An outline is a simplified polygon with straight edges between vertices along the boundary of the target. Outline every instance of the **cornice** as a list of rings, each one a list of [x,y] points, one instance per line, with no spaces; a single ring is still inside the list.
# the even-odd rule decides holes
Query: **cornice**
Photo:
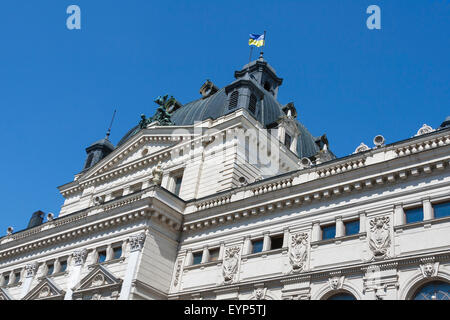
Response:
[[[416,177],[430,174],[432,171],[448,169],[450,164],[449,157],[446,158],[401,168],[349,181],[338,186],[330,187],[334,184],[327,183],[328,176],[323,177],[321,185],[327,186],[314,190],[305,192],[295,195],[278,197],[275,192],[285,189],[294,187],[289,177],[276,182],[269,183],[252,189],[253,195],[238,200],[242,201],[247,198],[266,193],[274,192],[273,200],[263,204],[255,203],[240,210],[226,210],[226,206],[234,202],[230,202],[231,196],[223,196],[199,203],[196,211],[186,216],[186,221],[183,227],[183,231],[192,231],[198,229],[206,229],[235,220],[254,216],[277,210],[294,206],[300,206],[304,204],[309,204],[314,201],[320,201],[327,200],[331,197],[336,197],[346,195],[366,189],[393,183],[412,177]],[[210,215],[207,214],[212,208],[221,206],[221,213]],[[201,212],[206,212],[200,217],[196,217]],[[304,183],[314,183],[316,179]]]
[[[58,219],[52,222],[48,222],[38,227],[16,234],[2,238],[3,241],[9,240],[0,245],[0,250],[6,246],[14,246],[15,241],[24,239],[34,236],[26,243],[17,245],[17,246],[0,251],[0,258],[7,258],[35,250],[40,249],[69,240],[73,240],[101,230],[106,230],[114,228],[122,224],[141,219],[150,219],[166,227],[175,231],[179,231],[182,221],[182,216],[176,217],[167,210],[160,210],[154,203],[155,197],[146,197],[136,200],[147,191],[141,191],[139,195],[132,194],[115,201],[103,208],[104,210],[90,215],[93,210],[102,210],[102,206],[93,207],[79,213]],[[132,203],[136,203],[138,200],[142,204],[137,208],[129,208],[130,210],[119,212],[115,212],[119,205],[132,207]],[[67,226],[69,229],[73,223],[87,218],[91,216],[95,220],[89,221],[68,230],[60,230]],[[53,235],[46,236],[36,239],[36,235],[47,230],[53,231]],[[131,199],[137,199],[132,202]]]

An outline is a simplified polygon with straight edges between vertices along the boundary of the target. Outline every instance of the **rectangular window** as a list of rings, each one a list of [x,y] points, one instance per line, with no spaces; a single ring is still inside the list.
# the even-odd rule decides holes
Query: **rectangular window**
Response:
[[[260,240],[256,240],[252,241],[252,253],[255,253],[262,252],[263,246],[263,239],[258,239]]]
[[[285,134],[285,139],[284,143],[286,147],[290,149],[292,140],[291,136],[289,134]]]
[[[283,244],[283,235],[279,236],[275,236],[271,237],[270,248],[270,250],[278,249],[282,248]]]
[[[219,255],[220,249],[218,248],[214,248],[216,249],[210,249],[209,252],[209,260],[210,262],[215,261],[217,261],[219,257]]]
[[[179,176],[174,178],[175,182],[175,186],[174,193],[175,195],[179,196],[181,187],[182,180],[182,176]]]
[[[104,262],[105,260],[106,262],[106,250],[101,250],[103,251],[99,251],[98,254],[98,258],[97,262],[100,263]]]
[[[434,217],[437,218],[442,218],[448,216],[450,216],[450,202],[444,202],[446,203],[435,204],[433,205],[434,211]]]
[[[406,222],[407,224],[416,222],[423,221],[424,217],[423,212],[423,207],[420,207],[416,208],[405,210]]]
[[[336,225],[332,224],[334,225],[323,226],[321,227],[322,231],[322,240],[330,239],[335,238],[336,232]]]
[[[15,284],[19,283],[21,275],[21,274],[20,272],[16,272],[15,275],[14,284]]]
[[[59,272],[65,272],[67,269],[67,260],[64,260],[60,262],[60,268]]]
[[[120,259],[122,255],[122,247],[114,247],[113,250],[113,259]]]
[[[359,233],[360,225],[360,221],[358,220],[354,220],[350,221],[344,222],[345,230],[345,235],[347,236],[357,234]]]
[[[54,270],[54,264],[47,264],[47,275],[49,275],[53,274]]]
[[[203,253],[201,252],[195,252],[197,253],[193,253],[193,265],[201,264],[202,260],[202,257]]]

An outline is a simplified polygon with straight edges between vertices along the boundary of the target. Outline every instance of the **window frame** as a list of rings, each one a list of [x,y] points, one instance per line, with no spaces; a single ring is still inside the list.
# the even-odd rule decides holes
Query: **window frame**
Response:
[[[336,223],[332,223],[330,224],[321,225],[320,227],[321,231],[321,240],[328,240],[335,239],[336,237]],[[326,232],[325,233],[325,229],[330,230],[334,229],[334,236],[325,238],[324,236]]]
[[[264,238],[256,238],[251,240],[251,249],[250,254],[255,254],[260,253],[264,251]],[[261,243],[261,250],[255,252],[255,243]]]
[[[411,224],[421,222],[425,221],[424,220],[424,210],[422,205],[420,206],[411,207],[407,208],[404,208],[404,212],[405,224]],[[421,219],[416,220],[415,218],[417,213],[415,213],[413,212],[418,210],[420,210],[421,218]]]

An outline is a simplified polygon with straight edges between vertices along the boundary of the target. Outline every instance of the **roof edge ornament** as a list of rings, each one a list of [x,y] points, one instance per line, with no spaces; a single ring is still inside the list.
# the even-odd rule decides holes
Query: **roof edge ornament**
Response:
[[[417,132],[415,136],[419,136],[425,134],[435,131],[432,127],[426,124],[423,124],[423,125]]]
[[[358,147],[357,147],[353,153],[354,154],[362,152],[367,151],[370,149],[367,145],[362,142],[361,143]]]

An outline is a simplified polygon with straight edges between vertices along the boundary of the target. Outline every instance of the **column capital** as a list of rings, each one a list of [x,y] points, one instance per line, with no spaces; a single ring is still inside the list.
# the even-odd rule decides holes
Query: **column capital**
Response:
[[[26,274],[25,276],[28,278],[29,277],[33,277],[35,274],[37,270],[38,266],[37,262],[33,262],[33,263],[28,264],[25,266]]]
[[[84,262],[87,256],[87,250],[85,249],[80,249],[82,250],[78,250],[72,253],[72,256],[74,260],[76,266],[82,265]]]
[[[143,232],[137,235],[134,235],[129,238],[130,246],[130,250],[131,252],[140,250],[142,249],[146,238],[146,234]]]

